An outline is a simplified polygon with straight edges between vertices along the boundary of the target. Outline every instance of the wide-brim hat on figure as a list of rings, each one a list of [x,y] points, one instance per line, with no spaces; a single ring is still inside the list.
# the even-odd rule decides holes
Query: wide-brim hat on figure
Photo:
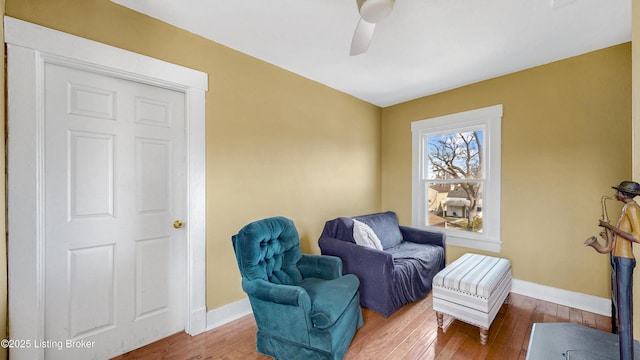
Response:
[[[617,186],[612,186],[612,188],[622,192],[624,192],[636,195],[640,195],[640,184],[637,183],[632,181],[623,181]]]

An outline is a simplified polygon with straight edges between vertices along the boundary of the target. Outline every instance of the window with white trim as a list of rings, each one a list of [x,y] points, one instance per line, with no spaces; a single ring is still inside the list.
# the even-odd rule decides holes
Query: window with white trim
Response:
[[[502,105],[488,107],[429,119],[412,122],[412,226],[446,232],[447,244],[500,253],[501,246],[500,227],[501,160],[501,129]]]

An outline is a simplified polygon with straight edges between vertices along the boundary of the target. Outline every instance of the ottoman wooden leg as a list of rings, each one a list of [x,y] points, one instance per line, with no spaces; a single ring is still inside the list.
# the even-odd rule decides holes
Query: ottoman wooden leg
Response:
[[[486,329],[480,328],[480,343],[483,345],[485,345],[487,342],[489,331],[490,330]]]
[[[436,312],[437,322],[438,327],[442,329],[443,327],[443,313],[439,312]]]

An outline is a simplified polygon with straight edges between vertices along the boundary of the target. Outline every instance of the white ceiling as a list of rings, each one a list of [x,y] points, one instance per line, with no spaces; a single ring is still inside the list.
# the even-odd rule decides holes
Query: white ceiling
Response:
[[[618,44],[631,40],[631,0],[398,0],[390,16],[377,25],[372,43],[367,54],[349,57],[351,39],[359,18],[355,0],[113,0],[112,1],[166,22],[376,105],[384,107],[480,81]]]

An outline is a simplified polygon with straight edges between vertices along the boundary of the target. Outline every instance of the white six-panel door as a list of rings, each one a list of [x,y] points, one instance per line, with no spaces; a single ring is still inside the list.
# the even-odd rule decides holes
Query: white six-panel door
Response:
[[[5,17],[8,82],[7,222],[8,238],[10,355],[12,359],[102,359],[134,348],[182,329],[193,336],[206,330],[205,283],[205,199],[204,96],[208,82],[206,74],[11,18]]]
[[[81,346],[67,346],[67,340],[94,347],[92,354],[99,358],[114,356],[175,333],[184,329],[185,275],[185,247],[184,230],[173,226],[174,220],[185,221],[185,172],[184,93],[48,63],[45,67],[46,244],[45,253],[46,280],[45,339],[55,346],[45,348],[46,359],[84,359],[89,351]]]

